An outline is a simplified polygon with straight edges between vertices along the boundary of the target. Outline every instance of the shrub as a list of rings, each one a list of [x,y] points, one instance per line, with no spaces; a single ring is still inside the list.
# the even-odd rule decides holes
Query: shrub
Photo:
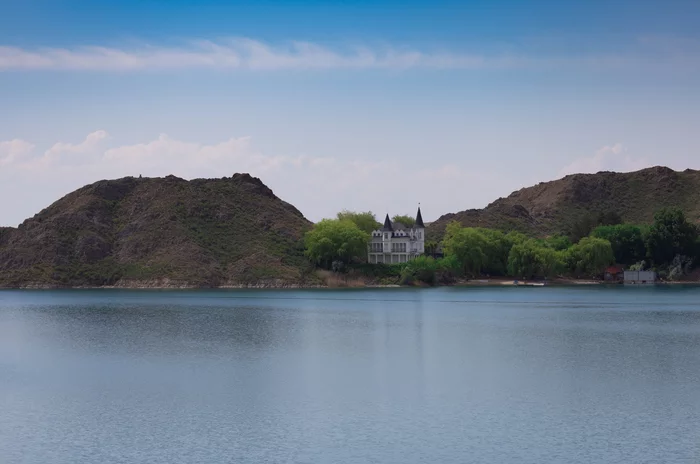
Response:
[[[402,285],[409,285],[418,282],[430,285],[435,285],[436,279],[437,262],[433,257],[420,256],[407,263],[402,272],[400,281]]]

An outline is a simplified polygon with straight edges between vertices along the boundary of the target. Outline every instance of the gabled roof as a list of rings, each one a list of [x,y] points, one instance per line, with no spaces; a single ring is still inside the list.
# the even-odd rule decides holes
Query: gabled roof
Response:
[[[421,211],[419,206],[417,213],[415,224],[415,226],[423,228],[425,228],[424,222],[423,221]]]
[[[384,224],[381,230],[384,231],[392,231],[393,233],[393,229],[391,221],[387,213],[384,223]]]
[[[605,272],[611,274],[618,274],[624,272],[624,267],[623,267],[619,265],[613,265],[606,268]]]

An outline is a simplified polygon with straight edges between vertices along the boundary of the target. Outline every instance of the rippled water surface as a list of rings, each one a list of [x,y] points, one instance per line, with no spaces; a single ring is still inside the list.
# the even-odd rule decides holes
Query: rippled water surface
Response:
[[[700,463],[700,288],[551,288],[474,288],[283,291],[0,291],[0,463],[377,463]]]

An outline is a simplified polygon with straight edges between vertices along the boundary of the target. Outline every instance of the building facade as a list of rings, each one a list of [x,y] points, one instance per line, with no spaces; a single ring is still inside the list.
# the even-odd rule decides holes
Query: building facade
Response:
[[[624,271],[624,284],[643,284],[648,285],[653,284],[657,281],[657,276],[656,272],[652,271]]]
[[[425,252],[425,228],[420,209],[419,207],[416,217],[415,223],[411,228],[397,222],[392,222],[387,214],[382,228],[372,232],[368,252],[368,262],[373,264],[380,263],[391,264],[404,263],[421,255]]]

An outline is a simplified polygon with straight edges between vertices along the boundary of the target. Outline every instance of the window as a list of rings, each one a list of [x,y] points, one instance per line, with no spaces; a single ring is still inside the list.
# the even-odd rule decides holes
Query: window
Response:
[[[394,252],[406,252],[407,250],[407,244],[405,243],[392,243],[391,251]]]

